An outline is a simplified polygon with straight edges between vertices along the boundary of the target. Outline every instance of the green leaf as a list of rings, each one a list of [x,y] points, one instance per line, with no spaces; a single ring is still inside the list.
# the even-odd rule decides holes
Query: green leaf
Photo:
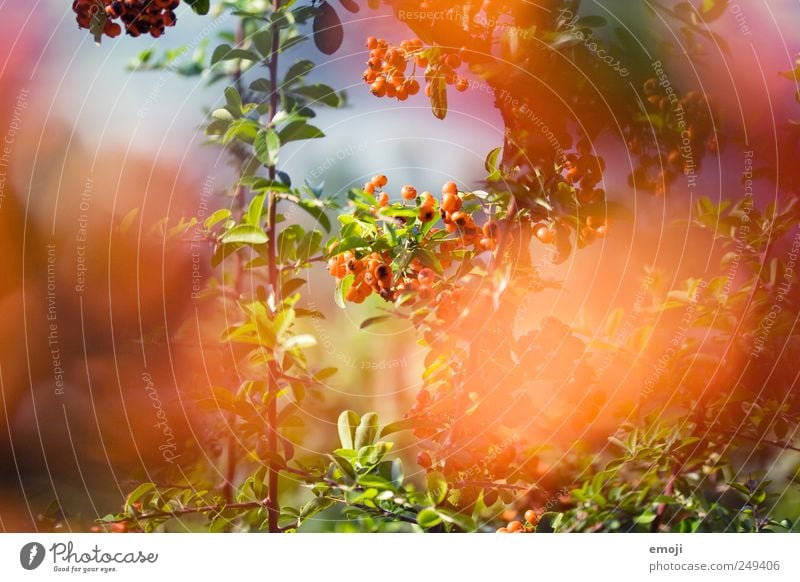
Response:
[[[253,120],[245,118],[232,120],[221,140],[225,146],[235,139],[239,140],[247,144],[253,144],[259,130],[258,124]]]
[[[261,222],[266,194],[261,194],[254,196],[249,205],[245,218],[245,222],[250,225],[259,226]]]
[[[333,453],[329,455],[329,456],[342,473],[352,481],[355,481],[356,477],[356,473],[350,462],[345,459],[339,455]]]
[[[353,443],[356,430],[360,422],[360,418],[358,414],[351,410],[344,410],[339,417],[337,423],[338,432],[342,448],[347,449],[354,449]]]
[[[368,445],[358,449],[357,455],[357,459],[360,464],[365,467],[369,467],[378,464],[389,451],[392,447],[392,443],[383,441],[379,441],[373,445]]]
[[[234,117],[239,118],[244,114],[242,109],[243,105],[242,99],[235,87],[227,87],[224,92],[225,98],[227,103],[226,108]]]
[[[261,78],[263,79],[257,79],[251,82],[249,88],[253,91],[267,93],[272,93],[272,88],[269,80]]]
[[[358,450],[366,446],[372,445],[378,433],[378,415],[372,411],[363,416],[355,432],[353,443],[353,448]]]
[[[293,141],[298,141],[325,137],[325,134],[319,129],[303,121],[295,121],[285,126],[279,133],[281,143],[284,144]]]
[[[563,514],[552,512],[546,512],[541,515],[535,531],[538,533],[552,533],[556,532],[562,520]]]
[[[212,213],[204,222],[204,228],[209,229],[217,224],[231,217],[232,214],[230,210],[226,208],[221,208]]]
[[[318,201],[307,199],[302,199],[296,204],[301,208],[314,217],[326,232],[330,232],[331,227],[330,220],[325,213],[323,208],[320,206]]]
[[[254,225],[244,224],[236,226],[222,235],[220,240],[225,244],[237,243],[255,245],[266,244],[268,240],[267,236],[261,228]]]
[[[432,508],[423,508],[417,516],[417,522],[420,527],[427,529],[437,526],[442,522],[442,518],[436,510]]]
[[[426,475],[426,488],[431,497],[432,501],[437,505],[442,503],[446,497],[448,490],[448,482],[444,475],[438,471],[432,471]]]
[[[652,513],[644,513],[634,518],[634,522],[641,525],[647,525],[652,523],[656,518],[656,514]]]
[[[210,0],[186,0],[187,4],[191,7],[194,12],[199,15],[205,15],[209,12],[210,6]]]
[[[271,128],[263,129],[257,134],[254,144],[254,151],[257,159],[263,164],[268,167],[275,166],[278,158],[278,154],[281,144],[280,138],[277,132]]]
[[[585,27],[592,28],[597,28],[602,27],[607,25],[607,21],[601,16],[597,15],[586,15],[577,20],[574,25],[577,28]]]
[[[281,288],[282,296],[286,297],[291,295],[300,288],[308,282],[304,279],[298,278],[292,278],[282,284]]]
[[[331,87],[325,84],[312,84],[294,89],[293,93],[323,104],[332,107],[337,107],[342,103],[341,98],[337,92]]]
[[[285,74],[283,81],[283,86],[286,87],[296,82],[304,77],[314,69],[315,65],[311,60],[301,60],[294,63]]]
[[[267,58],[270,56],[272,47],[272,36],[273,32],[272,27],[268,26],[251,35],[251,41],[253,45],[262,57]]]
[[[369,474],[361,475],[357,480],[358,484],[364,487],[370,487],[382,490],[389,490],[393,489],[392,483],[380,476]]]
[[[137,487],[126,497],[125,506],[125,511],[127,512],[131,510],[134,503],[143,498],[146,494],[157,491],[156,484],[149,482],[141,484]]]
[[[305,504],[300,510],[299,517],[303,519],[306,519],[323,510],[331,506],[335,502],[325,497],[316,497]]]
[[[221,44],[216,47],[212,54],[210,64],[213,66],[219,62],[240,59],[252,61],[258,61],[260,57],[256,53],[243,49],[234,48],[227,44]]]
[[[354,281],[354,277],[352,274],[348,274],[341,280],[337,284],[334,294],[334,298],[336,305],[342,309],[346,309],[345,298]]]
[[[472,532],[477,529],[477,525],[471,517],[454,511],[443,509],[439,509],[438,512],[440,516],[445,523],[449,523],[455,525],[462,530],[466,532]]]
[[[498,170],[499,164],[499,158],[503,148],[501,147],[497,147],[490,151],[487,156],[485,160],[485,170],[490,176],[494,176]]]
[[[273,181],[261,176],[245,176],[239,181],[243,185],[248,186],[251,190],[256,191],[290,192],[290,187],[277,180]]]
[[[350,236],[346,237],[340,241],[336,248],[336,253],[342,253],[346,251],[358,248],[370,247],[370,243],[362,238],[357,236]]]
[[[393,319],[393,316],[389,315],[382,316],[377,316],[369,318],[365,320],[360,324],[359,329],[364,329],[380,322],[388,320]]]

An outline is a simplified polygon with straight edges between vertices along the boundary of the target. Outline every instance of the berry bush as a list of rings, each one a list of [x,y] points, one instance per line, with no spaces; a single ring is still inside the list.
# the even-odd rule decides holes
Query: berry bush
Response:
[[[680,189],[726,151],[740,153],[748,148],[736,131],[728,131],[714,96],[677,71],[646,58],[639,39],[573,0],[548,0],[537,3],[490,0],[371,1],[227,0],[213,3],[214,13],[235,15],[236,29],[219,33],[220,42],[183,74],[205,75],[224,94],[225,106],[210,112],[204,126],[210,147],[221,149],[235,170],[229,201],[200,225],[188,222],[174,228],[175,237],[199,225],[219,278],[205,290],[206,302],[224,302],[229,322],[218,343],[235,355],[243,372],[201,404],[209,410],[210,450],[162,482],[144,482],[129,493],[122,508],[93,526],[110,531],[167,531],[179,524],[194,530],[288,532],[315,526],[340,531],[478,531],[510,533],[637,531],[792,531],[796,515],[781,502],[793,485],[785,475],[774,476],[769,467],[800,450],[793,444],[800,419],[800,396],[796,384],[798,290],[791,284],[794,262],[788,254],[800,215],[793,190],[767,172],[760,174],[781,193],[768,206],[750,196],[695,197],[687,231],[707,234],[717,250],[713,266],[681,278],[643,267],[633,309],[616,308],[601,322],[566,322],[550,315],[520,333],[516,322],[526,306],[563,287],[543,266],[564,264],[590,249],[612,244],[642,191],[669,205]],[[348,83],[379,98],[430,104],[429,123],[448,123],[449,98],[477,87],[490,94],[503,128],[502,143],[487,145],[482,182],[410,184],[401,171],[387,170],[338,199],[280,168],[285,144],[326,137],[312,122],[317,109],[345,106],[344,93],[313,80],[315,63],[292,56],[308,37],[323,54],[333,54],[357,27],[342,25],[344,12],[391,14],[407,38],[396,43],[365,32],[364,75]],[[361,324],[362,330],[400,320],[408,324],[424,352],[418,393],[404,417],[382,422],[374,412],[346,410],[338,415],[338,441],[329,451],[298,453],[292,443],[304,399],[322,399],[325,385],[336,382],[336,369],[308,355],[316,341],[308,326],[328,309],[307,301],[306,276],[325,263],[340,309],[366,302],[376,313]],[[74,0],[78,24],[96,37],[160,35],[176,23],[179,0]],[[728,2],[655,2],[646,22],[663,21],[681,32],[693,63],[724,41],[713,31]],[[148,48],[133,69],[171,69],[169,59]],[[209,1],[183,2],[200,14],[209,13]],[[413,455],[398,454],[397,442],[412,443]],[[297,219],[291,208],[311,216],[314,226]],[[231,430],[243,447],[224,445]],[[226,474],[222,484],[211,477],[213,466]]]

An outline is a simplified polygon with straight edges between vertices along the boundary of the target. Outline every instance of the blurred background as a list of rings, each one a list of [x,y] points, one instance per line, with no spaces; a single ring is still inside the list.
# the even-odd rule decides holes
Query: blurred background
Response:
[[[182,77],[163,71],[129,73],[125,65],[156,42],[160,51],[187,45],[186,62],[232,22],[197,16],[182,5],[177,26],[161,39],[119,37],[96,46],[88,33],[77,28],[69,2],[4,1],[0,6],[0,216],[0,531],[34,530],[48,511],[90,519],[113,511],[134,485],[165,466],[165,449],[177,458],[205,441],[194,398],[227,371],[224,357],[158,339],[191,331],[208,315],[193,297],[193,286],[212,275],[187,243],[165,237],[157,222],[206,217],[215,208],[229,204],[226,189],[233,175],[217,150],[203,147],[202,122],[207,111],[219,105],[221,90],[202,77]],[[322,112],[315,123],[328,137],[288,147],[281,170],[324,187],[325,196],[340,196],[380,171],[397,191],[406,182],[434,192],[448,179],[475,188],[483,177],[484,155],[503,141],[503,125],[490,93],[478,90],[452,95],[447,120],[435,121],[423,96],[401,103],[375,99],[361,82],[367,34],[398,42],[413,35],[387,11],[362,10],[358,15],[340,11],[345,21],[345,45],[331,58],[306,45],[307,56],[319,64],[313,78],[348,93],[348,107]],[[547,275],[564,281],[564,289],[539,293],[520,315],[520,334],[548,315],[598,326],[615,306],[631,307],[644,267],[656,266],[674,281],[709,270],[715,251],[710,241],[675,222],[688,216],[697,195],[719,199],[741,189],[741,149],[708,160],[694,190],[678,187],[667,199],[629,189],[630,160],[613,135],[598,145],[608,160],[606,187],[610,200],[623,202],[631,211],[608,238],[557,267],[542,261]],[[743,3],[737,14],[727,13],[715,30],[729,41],[731,56],[711,51],[703,68],[683,67],[683,83],[714,94],[730,132],[743,138],[765,171],[756,195],[762,204],[776,197],[773,178],[787,162],[774,145],[784,140],[784,120],[797,114],[792,85],[777,73],[794,68],[800,12],[791,0]],[[357,326],[377,308],[371,303],[342,310],[333,307],[333,281],[322,272],[310,274],[311,304],[330,316],[315,332],[321,340],[315,357],[341,370],[312,414],[314,432],[303,437],[303,447],[324,451],[335,437],[335,420],[340,409],[377,410],[386,421],[400,418],[418,390],[421,352],[402,323],[361,332]],[[611,14],[654,43],[668,32],[638,2],[596,1],[598,13]],[[165,425],[174,437],[165,446]]]

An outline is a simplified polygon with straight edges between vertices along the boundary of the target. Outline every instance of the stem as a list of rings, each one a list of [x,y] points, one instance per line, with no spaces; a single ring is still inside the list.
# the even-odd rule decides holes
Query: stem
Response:
[[[274,463],[278,452],[277,413],[277,369],[274,361],[270,361],[269,368],[267,403],[267,448],[269,456],[268,463],[268,488],[269,496],[267,500],[268,528],[269,533],[280,533],[278,522],[280,511],[278,484],[279,480],[279,467]],[[276,238],[277,231],[276,222],[278,197],[272,190],[268,196],[267,252],[268,262],[268,284],[276,298],[280,299],[279,295]],[[270,92],[268,117],[271,125],[277,113],[279,105],[278,80],[278,60],[280,44],[280,29],[273,29],[272,44],[268,66],[270,81]],[[278,173],[274,164],[268,167],[269,178],[272,182]],[[281,8],[281,0],[273,0],[272,4],[273,14]]]
[[[663,521],[664,515],[667,507],[665,503],[661,503],[657,506],[656,513],[656,519],[652,522],[651,529],[651,533],[657,533]],[[667,483],[662,494],[668,496],[672,496],[674,492],[674,484],[679,468],[676,464],[670,475]]]
[[[227,509],[237,509],[246,510],[255,509],[264,505],[264,502],[245,502],[238,503],[190,507],[169,511],[165,511],[142,514],[134,517],[127,517],[110,521],[106,521],[103,523],[126,523],[143,521],[152,519],[167,518],[174,518],[182,516],[200,513],[214,512],[218,513]]]
[[[790,450],[796,452],[800,452],[800,448],[796,447],[789,443],[785,442],[768,440],[766,439],[757,438],[742,434],[731,433],[728,435],[732,438],[738,438],[759,444],[767,445],[784,450]]]

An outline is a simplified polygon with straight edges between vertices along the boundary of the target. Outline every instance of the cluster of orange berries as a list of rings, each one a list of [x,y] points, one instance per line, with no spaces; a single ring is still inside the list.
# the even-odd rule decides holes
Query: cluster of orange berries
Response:
[[[512,520],[505,526],[497,529],[497,533],[533,533],[539,520],[539,515],[532,509],[526,511],[524,515],[525,524],[518,520]]]
[[[469,81],[464,77],[458,75],[457,70],[465,63],[467,54],[466,48],[462,47],[461,49],[455,50],[440,48],[438,57],[436,62],[430,64],[425,71],[426,87],[426,95],[430,97],[432,87],[431,83],[435,77],[439,77],[443,78],[446,84],[454,86],[458,92],[465,92],[469,87]]]
[[[351,250],[331,257],[328,262],[328,269],[330,274],[338,279],[342,279],[349,274],[354,275],[354,280],[346,294],[346,300],[357,304],[361,303],[374,292],[378,294],[387,301],[394,301],[393,282],[393,273],[390,263],[390,259],[386,254],[382,255],[374,252],[362,258],[358,258]]]
[[[459,314],[460,289],[440,289],[437,295],[432,291],[439,277],[434,270],[423,265],[418,258],[413,258],[394,281],[390,256],[386,253],[361,256],[351,250],[332,256],[328,262],[329,274],[341,280],[350,273],[356,278],[346,294],[346,300],[361,304],[373,291],[387,301],[395,301],[402,297],[401,305],[411,305],[417,300],[432,300],[438,317],[449,322]],[[454,251],[472,246],[477,252],[495,249],[499,230],[498,222],[490,219],[481,226],[477,225],[470,214],[462,209],[463,203],[456,183],[451,181],[443,185],[440,203],[430,191],[419,193],[413,185],[404,185],[399,193],[404,201],[416,203],[417,220],[425,224],[441,218],[447,233],[458,233],[459,237],[442,241],[438,245],[437,257],[443,268],[447,268],[452,262],[451,255]],[[388,207],[390,202],[389,194],[382,189],[389,183],[385,175],[377,175],[363,186],[364,191],[375,197],[377,204],[370,209],[373,215],[379,215],[382,209]],[[431,237],[442,230],[433,226],[427,236]],[[335,244],[330,251],[335,251]]]
[[[469,86],[468,80],[457,75],[455,70],[462,65],[463,59],[461,55],[464,50],[456,51],[448,51],[441,49],[436,63],[429,63],[429,59],[423,52],[423,42],[417,38],[402,41],[399,46],[393,46],[385,40],[370,36],[365,43],[370,52],[366,70],[362,77],[364,82],[369,85],[372,94],[380,98],[384,97],[395,98],[402,102],[419,92],[420,85],[413,75],[406,75],[410,63],[413,62],[414,72],[418,66],[425,69],[426,87],[426,95],[430,98],[431,82],[434,76],[442,76],[447,84],[454,85],[458,91],[465,91]]]
[[[370,36],[365,43],[370,52],[366,70],[363,75],[364,82],[368,84],[373,95],[380,97],[396,98],[400,101],[404,101],[410,96],[417,94],[420,89],[419,82],[412,78],[406,76],[409,59],[415,59],[417,65],[425,66],[426,62],[423,56],[417,56],[422,48],[422,40],[416,39],[403,41],[399,47],[390,46],[387,41]]]
[[[459,233],[460,239],[442,243],[439,250],[443,255],[459,248],[473,246],[478,251],[495,249],[499,227],[498,222],[489,219],[481,226],[476,225],[472,215],[462,210],[463,203],[456,182],[450,181],[443,185],[437,213],[437,200],[431,192],[426,191],[419,194],[413,185],[404,185],[400,192],[402,198],[409,202],[419,200],[417,211],[420,222],[430,222],[440,216],[447,233]],[[376,213],[388,206],[390,201],[389,194],[381,189],[389,183],[385,176],[377,175],[362,188],[368,193],[375,196],[379,206],[372,210]],[[432,228],[430,234],[440,232],[438,228]]]
[[[157,38],[164,34],[166,27],[174,26],[177,19],[174,11],[180,6],[180,0],[73,0],[73,10],[76,14],[76,19],[80,28],[91,28],[93,19],[99,16],[103,25],[103,34],[112,38],[119,36],[124,28],[126,33],[134,37],[149,33],[152,37]],[[122,24],[114,21],[120,20]]]

